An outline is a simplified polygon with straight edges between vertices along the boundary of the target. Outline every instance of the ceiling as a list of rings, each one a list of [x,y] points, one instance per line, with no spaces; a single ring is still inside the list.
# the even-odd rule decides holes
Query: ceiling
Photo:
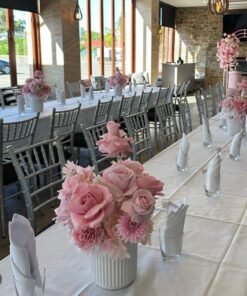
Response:
[[[191,7],[206,6],[208,1],[206,0],[162,0],[162,2],[172,5],[176,7]],[[247,0],[230,0],[230,9],[247,9]]]

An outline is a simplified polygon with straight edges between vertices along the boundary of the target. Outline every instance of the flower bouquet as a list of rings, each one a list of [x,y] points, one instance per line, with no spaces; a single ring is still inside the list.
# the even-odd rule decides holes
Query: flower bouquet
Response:
[[[228,70],[231,68],[236,66],[236,56],[238,56],[239,40],[235,35],[236,34],[228,34],[224,33],[224,38],[217,42],[217,50],[218,48],[217,56],[218,60],[220,63],[220,68]]]
[[[243,79],[241,83],[238,83],[238,88],[241,92],[241,96],[247,98],[247,80],[245,79],[244,81]]]
[[[228,132],[231,137],[240,131],[242,127],[244,127],[246,117],[247,109],[247,100],[240,97],[227,97],[226,99],[222,100],[221,105],[223,114],[227,120],[228,124],[227,123],[228,128]]]
[[[43,111],[44,101],[52,91],[51,87],[46,84],[44,80],[44,76],[41,71],[36,70],[34,74],[34,77],[32,78],[27,79],[22,89],[23,94],[29,96],[30,103],[31,109],[34,112],[41,112]]]
[[[144,168],[141,163],[127,159],[115,162],[100,175],[95,176],[91,167],[83,168],[71,162],[67,163],[63,171],[65,175],[65,180],[59,193],[60,205],[56,210],[57,217],[56,220],[65,225],[70,229],[73,241],[80,249],[93,252],[93,259],[94,263],[93,272],[94,280],[99,286],[110,289],[114,289],[121,288],[129,284],[134,280],[136,273],[137,243],[145,244],[149,242],[151,233],[153,229],[153,223],[151,217],[155,205],[155,201],[158,196],[162,195],[163,183],[147,173],[144,172]],[[120,156],[127,155],[130,151],[126,144],[129,139],[124,137],[117,124],[110,122],[108,124],[108,131],[99,142],[99,148],[105,153],[109,152],[110,156],[119,154]],[[114,279],[108,280],[112,273],[108,273],[104,272],[107,264],[109,271],[114,264]],[[96,264],[95,261],[100,260],[101,264]],[[113,147],[109,149],[107,147],[108,144]],[[116,144],[122,142],[123,146]],[[122,260],[127,260],[124,265]],[[112,283],[111,287],[106,283]]]
[[[125,86],[127,82],[127,79],[123,76],[118,67],[117,66],[115,73],[115,75],[111,76],[109,82],[111,88],[114,88],[114,95],[117,96],[121,96],[122,94],[122,90]]]
[[[52,91],[51,87],[46,84],[44,80],[44,76],[41,71],[36,70],[34,74],[34,77],[32,78],[27,79],[22,89],[22,92],[25,94],[31,94],[36,96],[42,99],[46,98],[51,92]]]

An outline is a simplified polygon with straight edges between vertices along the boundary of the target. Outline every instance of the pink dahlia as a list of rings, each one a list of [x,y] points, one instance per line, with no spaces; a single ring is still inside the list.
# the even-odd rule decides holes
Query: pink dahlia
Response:
[[[78,247],[82,249],[87,249],[85,250],[92,248],[103,241],[104,235],[104,231],[102,227],[99,227],[95,229],[93,228],[89,228],[85,230],[79,230],[73,229],[72,234],[73,239],[75,243]]]
[[[135,222],[132,221],[130,216],[126,214],[124,214],[119,218],[118,223],[116,226],[117,229],[117,233],[124,242],[137,243],[139,242],[146,243],[152,231],[152,222],[149,218],[145,219],[142,219],[139,223]]]

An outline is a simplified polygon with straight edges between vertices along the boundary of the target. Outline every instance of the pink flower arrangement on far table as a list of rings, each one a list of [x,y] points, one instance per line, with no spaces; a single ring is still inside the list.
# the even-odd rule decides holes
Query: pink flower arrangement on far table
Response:
[[[247,78],[246,80],[242,80],[242,82],[240,83],[238,83],[238,87],[240,90],[247,91]]]
[[[115,73],[115,75],[111,76],[109,81],[110,87],[114,88],[116,86],[120,86],[124,87],[126,85],[127,81],[127,80],[124,76],[120,71],[118,67],[117,66]]]
[[[228,70],[236,65],[236,57],[238,56],[239,40],[235,35],[236,34],[224,34],[224,38],[217,42],[217,47],[218,51],[217,53],[217,57],[220,63],[220,68]]]
[[[29,94],[36,95],[37,97],[45,99],[51,92],[52,91],[51,87],[46,84],[44,80],[44,76],[41,71],[36,70],[34,74],[34,77],[32,78],[27,79],[22,89],[22,92],[25,94]]]
[[[107,129],[108,133],[105,133],[102,137],[97,143],[98,147],[99,147],[99,151],[111,158],[116,157],[128,157],[132,150],[130,144],[130,142],[134,140],[133,139],[128,137],[124,131],[119,129],[120,128],[120,124],[113,121],[109,121],[107,124]]]
[[[247,100],[239,97],[227,97],[227,98],[221,101],[221,106],[224,113],[228,118],[237,117],[241,117],[239,118],[245,117],[245,116],[247,112]]]
[[[65,175],[65,180],[59,193],[60,205],[55,211],[57,216],[57,222],[64,224],[71,230],[71,235],[74,242],[80,249],[88,251],[100,250],[107,253],[114,258],[125,258],[129,256],[126,245],[126,243],[140,243],[145,244],[149,242],[151,233],[153,229],[153,223],[151,218],[155,205],[156,198],[162,194],[164,183],[152,176],[144,172],[144,168],[142,164],[128,159],[115,162],[100,175],[96,176],[91,167],[83,168],[71,162],[67,162],[63,172]],[[117,134],[118,128],[111,123],[109,126],[108,133]],[[127,154],[121,150],[121,154]]]

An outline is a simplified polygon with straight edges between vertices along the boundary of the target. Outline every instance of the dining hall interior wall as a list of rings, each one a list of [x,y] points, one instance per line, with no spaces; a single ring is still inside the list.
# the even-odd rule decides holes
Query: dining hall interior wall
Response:
[[[152,82],[157,78],[159,67],[159,0],[136,0],[136,72],[146,71],[149,73],[151,82]]]
[[[219,67],[219,63],[216,56],[217,50],[216,45],[218,40],[222,37],[223,29],[223,17],[219,16],[211,15],[206,7],[195,7],[191,8],[176,8],[176,22],[175,45],[175,52],[174,56],[176,61],[180,55],[185,62],[191,62],[196,63],[196,78],[201,78],[205,77],[205,86],[218,83],[222,83],[223,71]],[[247,48],[247,42],[240,43],[239,56],[246,56]],[[241,10],[240,13],[246,13],[247,10]],[[233,11],[229,13],[239,13],[239,11]]]
[[[65,81],[78,81],[80,78],[80,62],[79,29],[78,22],[73,19],[73,14],[76,3],[76,0],[66,1],[68,0],[42,0],[40,3],[40,25],[41,41],[42,63],[42,69],[46,78],[50,85],[56,85],[65,90]]]

